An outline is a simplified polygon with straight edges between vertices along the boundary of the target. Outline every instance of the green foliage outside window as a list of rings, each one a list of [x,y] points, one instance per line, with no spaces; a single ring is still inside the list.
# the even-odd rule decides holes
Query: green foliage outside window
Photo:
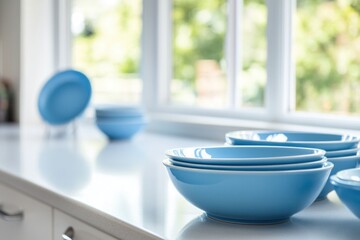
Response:
[[[359,1],[342,0],[332,1],[319,0],[315,1],[311,0],[298,0],[296,32],[295,48],[296,56],[296,106],[298,110],[319,112],[348,113],[360,113],[360,14]]]
[[[296,110],[304,111],[325,112],[348,114],[360,114],[360,0],[297,0],[294,43],[296,75]],[[75,35],[74,42],[74,61],[79,68],[86,69],[92,76],[103,77],[139,73],[140,52],[141,18],[139,8],[141,1],[119,1],[116,6],[109,8],[86,20],[83,31]],[[227,0],[196,1],[192,0],[174,0],[172,16],[173,20],[173,78],[177,79],[194,88],[196,61],[203,59],[211,59],[216,61],[223,70],[225,70],[225,48],[227,5]],[[244,0],[244,16],[243,20],[244,38],[242,56],[244,76],[240,81],[247,81],[255,87],[245,87],[241,89],[245,104],[262,105],[264,100],[265,77],[266,61],[272,61],[266,58],[265,36],[266,22],[259,21],[266,13],[265,0]],[[97,7],[94,0],[91,12]]]

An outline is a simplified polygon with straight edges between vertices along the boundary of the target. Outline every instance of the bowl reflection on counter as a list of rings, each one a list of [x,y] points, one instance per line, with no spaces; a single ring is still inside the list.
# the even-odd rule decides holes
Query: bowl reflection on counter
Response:
[[[250,225],[230,224],[214,220],[207,217],[205,213],[192,220],[181,229],[176,239],[180,240],[211,239],[251,239],[250,237],[256,237],[256,239],[269,239],[269,235],[273,239],[289,239],[289,236],[300,236],[304,230],[296,224],[294,224],[290,221],[282,224],[268,225]]]
[[[68,191],[72,193],[79,191],[84,188],[90,182],[91,178],[91,170],[89,164],[85,158],[75,149],[59,144],[55,141],[44,144],[39,155],[39,168],[42,175],[49,183],[58,189]]]
[[[99,170],[105,173],[112,174],[117,175],[115,174],[123,173],[127,174],[139,170],[141,170],[144,165],[144,161],[146,160],[146,156],[143,149],[139,147],[136,143],[129,141],[124,142],[120,141],[107,143],[98,154],[96,160],[96,164]]]

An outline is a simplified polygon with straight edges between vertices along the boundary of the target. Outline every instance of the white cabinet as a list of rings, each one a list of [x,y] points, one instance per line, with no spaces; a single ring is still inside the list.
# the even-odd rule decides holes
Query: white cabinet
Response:
[[[116,240],[115,238],[100,231],[58,210],[54,209],[47,205],[4,185],[0,184],[0,240],[4,239],[13,240],[98,240]]]
[[[54,240],[71,240],[69,239],[78,240],[116,240],[116,239],[90,226],[64,213],[60,211],[55,209],[54,212]]]
[[[0,184],[0,239],[19,240],[48,240],[52,238],[52,208],[29,197],[4,185]]]

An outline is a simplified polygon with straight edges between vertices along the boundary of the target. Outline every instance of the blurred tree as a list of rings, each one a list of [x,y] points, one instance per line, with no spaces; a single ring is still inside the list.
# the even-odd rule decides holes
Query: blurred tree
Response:
[[[315,1],[305,0],[298,0],[295,50],[296,54],[296,109],[304,111],[344,113],[360,113],[360,100],[358,92],[360,91],[360,20],[359,9],[355,6],[359,6],[358,1],[342,0],[319,0]]]

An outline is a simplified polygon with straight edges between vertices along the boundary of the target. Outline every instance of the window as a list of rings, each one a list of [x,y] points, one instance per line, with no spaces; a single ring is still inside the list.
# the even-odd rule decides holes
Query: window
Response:
[[[295,40],[294,45],[296,69],[296,104],[294,107],[296,111],[317,112],[347,115],[360,115],[360,27],[360,2],[351,0],[320,0],[314,1],[302,0],[298,0],[296,10]]]
[[[141,0],[95,0],[90,2],[85,0],[73,0],[71,24],[73,36],[72,45],[72,63],[74,67],[83,71],[88,75],[91,80],[93,88],[93,103],[140,103],[142,84],[139,74],[140,52],[141,20]]]
[[[354,116],[358,116],[360,112],[360,81],[360,8],[357,0],[210,0],[206,1],[180,0],[161,1],[157,0],[119,0],[93,1],[91,5],[83,0],[74,0],[72,12],[73,45],[72,56],[74,66],[87,72],[92,79],[95,91],[95,102],[138,102],[143,101],[152,113],[162,114],[167,113],[188,116],[196,115],[237,119],[259,120],[266,122],[290,123],[352,128],[360,125]]]
[[[168,62],[172,62],[171,69],[172,77],[168,102],[174,105],[184,105],[211,108],[264,107],[264,93],[266,78],[266,36],[266,6],[264,0],[246,1],[242,4],[238,1],[215,0],[203,1],[173,0],[171,15],[172,23],[171,27],[172,31],[171,45],[172,57]]]
[[[171,95],[170,102],[177,104],[197,105],[207,107],[225,107],[227,103],[227,81],[225,51],[226,19],[226,11],[227,9],[226,0],[204,1],[190,1],[174,0],[172,12],[172,27],[173,31],[172,42],[172,68]]]

